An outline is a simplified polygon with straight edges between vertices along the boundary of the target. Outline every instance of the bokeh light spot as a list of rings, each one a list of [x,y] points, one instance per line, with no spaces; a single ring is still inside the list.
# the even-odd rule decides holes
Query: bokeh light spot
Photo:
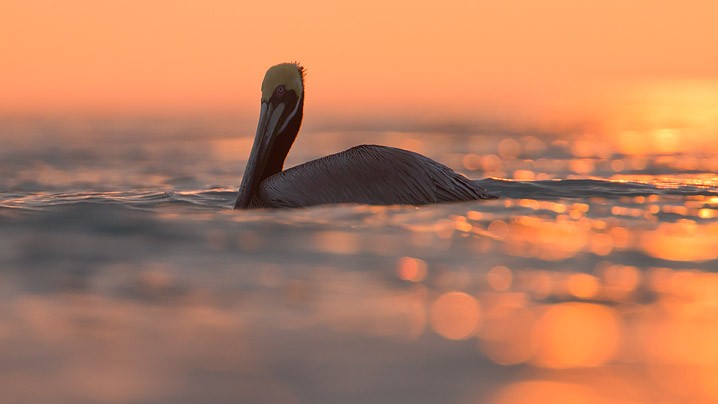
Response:
[[[432,328],[439,334],[448,339],[457,340],[465,339],[471,336],[477,329],[480,324],[481,316],[479,302],[471,296],[462,292],[449,292],[442,295],[432,304],[430,313]]]
[[[596,296],[600,290],[600,284],[594,276],[587,274],[579,273],[570,275],[567,281],[567,288],[572,295],[579,298],[591,298]]]
[[[512,283],[512,274],[511,270],[503,266],[498,266],[491,269],[487,274],[487,280],[490,286],[494,289],[498,291],[504,291],[510,288]]]
[[[427,273],[427,267],[426,262],[420,259],[408,257],[403,257],[398,260],[397,267],[397,274],[400,279],[415,282],[419,282],[423,280]]]
[[[612,359],[620,341],[621,332],[620,325],[616,316],[610,308],[594,304],[569,302],[555,305],[547,309],[539,319],[533,333],[533,341],[535,348],[534,363],[539,366],[550,368],[593,367],[602,365]]]

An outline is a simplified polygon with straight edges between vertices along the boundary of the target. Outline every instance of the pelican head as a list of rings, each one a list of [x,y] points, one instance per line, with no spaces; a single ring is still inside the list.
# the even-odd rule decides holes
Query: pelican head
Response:
[[[296,63],[284,63],[273,66],[266,72],[261,89],[262,93],[260,115],[253,145],[240,187],[234,209],[244,209],[249,207],[253,195],[262,181],[268,177],[282,170],[285,158],[298,133],[302,118],[304,98],[304,69]]]

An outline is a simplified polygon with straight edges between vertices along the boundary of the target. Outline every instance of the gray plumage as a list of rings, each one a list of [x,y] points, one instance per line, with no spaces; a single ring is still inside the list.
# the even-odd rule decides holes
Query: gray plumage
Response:
[[[298,207],[324,204],[345,203],[372,204],[377,205],[400,204],[418,205],[441,202],[465,201],[498,197],[442,164],[416,153],[391,147],[372,145],[360,145],[339,153],[324,157],[274,174],[262,181],[250,201],[250,207],[261,208],[275,208]]]

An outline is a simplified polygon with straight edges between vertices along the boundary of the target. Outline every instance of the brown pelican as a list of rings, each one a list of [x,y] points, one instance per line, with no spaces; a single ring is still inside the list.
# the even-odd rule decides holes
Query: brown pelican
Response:
[[[418,205],[441,202],[465,201],[498,197],[447,167],[420,154],[397,148],[373,145],[360,145],[339,153],[320,158],[283,171],[284,161],[298,133],[302,119],[305,94],[303,85],[304,69],[296,63],[284,63],[269,68],[262,83],[262,97],[259,121],[253,145],[234,207],[235,209],[300,207],[320,204],[349,203],[384,205],[399,204]]]

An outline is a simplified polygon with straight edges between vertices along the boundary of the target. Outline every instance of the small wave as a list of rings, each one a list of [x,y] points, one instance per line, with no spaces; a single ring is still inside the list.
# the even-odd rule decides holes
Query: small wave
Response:
[[[5,195],[0,201],[0,207],[8,209],[16,209],[34,211],[50,210],[83,205],[115,205],[130,209],[147,210],[154,210],[167,207],[190,208],[200,210],[215,210],[231,207],[234,191],[227,189],[210,189],[206,190],[184,191],[133,191],[111,192],[83,192],[61,193],[34,193],[23,195],[15,194]]]
[[[718,196],[718,188],[685,184],[673,184],[669,185],[636,182],[590,179],[543,180],[539,181],[519,181],[490,178],[475,182],[493,192],[499,192],[503,198],[526,199],[524,198],[539,199],[582,198],[599,197],[608,198],[656,195],[696,196]]]
[[[233,188],[212,188],[211,189],[180,191],[160,191],[144,190],[105,192],[28,193],[5,193],[0,200],[0,208],[32,211],[52,210],[81,205],[113,205],[131,209],[152,211],[156,210],[175,209],[193,211],[211,211],[231,209],[236,192]],[[520,181],[490,178],[476,181],[480,185],[492,192],[500,193],[501,198],[554,200],[563,198],[582,199],[595,197],[610,198],[656,195],[691,196],[718,196],[718,188],[714,186],[703,186],[687,184],[661,184],[594,179],[581,179]]]

